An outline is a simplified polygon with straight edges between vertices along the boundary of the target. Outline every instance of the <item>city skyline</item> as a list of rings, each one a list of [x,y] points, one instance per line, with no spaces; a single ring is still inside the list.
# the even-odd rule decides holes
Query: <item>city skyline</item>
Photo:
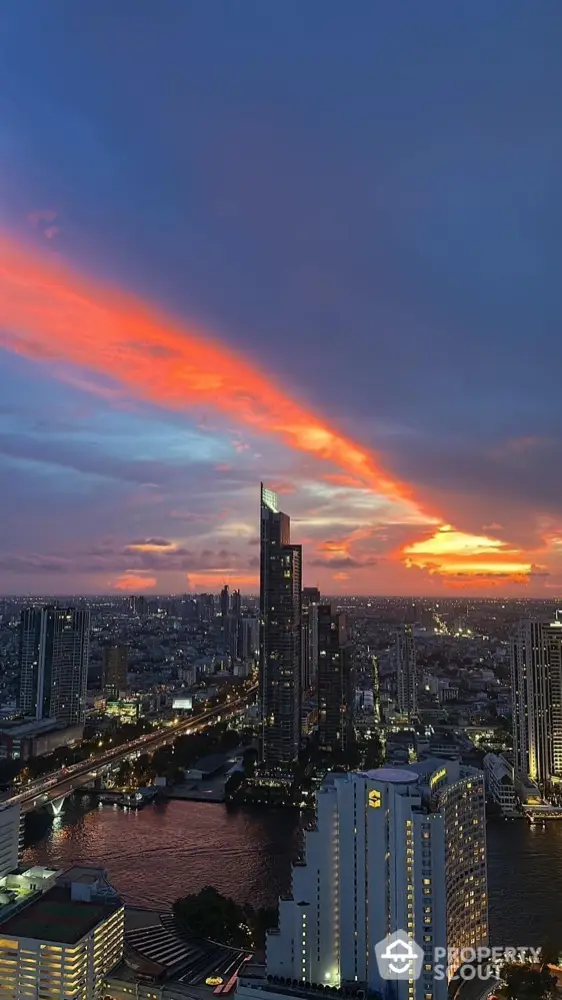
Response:
[[[407,13],[359,0],[353,19],[336,3],[325,4],[321,27],[314,13],[284,5],[265,18],[256,4],[223,5],[223,16],[174,6],[170,19],[125,0],[115,9],[102,3],[67,16],[51,4],[32,25],[19,4],[10,5],[0,46],[0,83],[5,100],[0,142],[3,189],[0,204],[0,479],[4,511],[0,529],[0,593],[152,593],[259,588],[254,485],[262,479],[290,497],[294,540],[304,550],[303,582],[328,594],[552,596],[562,593],[562,531],[557,388],[559,299],[556,252],[559,50],[562,14],[557,8],[492,10],[488,2],[477,0],[465,11],[438,1],[429,13],[408,2]],[[126,54],[113,40],[128,37]]]

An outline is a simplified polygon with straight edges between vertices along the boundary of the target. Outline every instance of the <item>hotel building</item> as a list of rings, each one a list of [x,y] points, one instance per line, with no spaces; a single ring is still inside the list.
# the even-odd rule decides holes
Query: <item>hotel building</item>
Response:
[[[0,1000],[60,1000],[65,997],[74,1000],[100,1000],[105,995],[104,978],[122,960],[124,936],[124,906],[100,872],[92,869],[73,869],[45,892],[34,893],[14,909],[0,924]]]
[[[384,768],[363,773],[334,774],[328,777],[317,795],[317,820],[315,828],[306,832],[304,859],[293,866],[292,894],[279,900],[279,929],[268,934],[266,974],[276,981],[331,985],[360,984],[365,990],[386,993],[388,984],[379,977],[374,945],[399,929],[408,933],[425,953],[420,979],[394,982],[396,1000],[446,1000],[447,980],[434,980],[434,950],[439,947],[452,949],[485,946],[488,940],[484,781],[482,773],[453,762],[436,759],[406,768]],[[241,978],[238,994],[257,999],[259,983]]]

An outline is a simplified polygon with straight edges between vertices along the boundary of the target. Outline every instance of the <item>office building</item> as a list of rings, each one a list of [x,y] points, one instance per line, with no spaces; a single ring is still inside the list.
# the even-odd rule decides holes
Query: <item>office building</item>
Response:
[[[301,604],[302,551],[300,546],[290,544],[290,517],[280,511],[276,494],[261,484],[260,522],[260,690],[263,742],[263,763],[266,769],[284,772],[297,756],[300,741]]]
[[[301,687],[303,692],[316,687],[318,670],[318,606],[320,602],[320,591],[316,588],[304,588],[302,594],[302,634]]]
[[[513,732],[515,771],[518,776],[528,776],[545,792],[554,779],[562,779],[562,621],[550,622],[527,620],[519,622],[511,644],[511,657],[513,708]]]
[[[106,996],[105,977],[122,959],[124,944],[124,906],[98,870],[77,868],[71,871],[68,879],[59,878],[51,888],[33,893],[24,904],[0,923],[0,1000],[59,1000],[63,997],[75,1000],[101,1000]]]
[[[50,718],[68,725],[83,724],[85,719],[89,644],[90,610],[47,606],[23,610],[21,615],[20,634],[20,708],[23,713],[36,719]]]
[[[127,646],[121,643],[113,643],[103,647],[102,676],[102,683],[104,691],[107,695],[115,698],[119,696],[120,692],[125,691],[128,685],[127,677],[128,657],[128,650]]]
[[[336,612],[330,604],[316,605],[318,629],[318,726],[319,748],[331,752],[337,752],[345,749],[351,734],[353,694],[351,663],[351,649],[348,640],[347,622],[345,614]]]
[[[279,900],[279,928],[267,934],[266,975],[338,987],[350,983],[386,996],[388,984],[380,978],[374,946],[398,929],[409,933],[424,953],[421,978],[392,983],[396,1000],[447,1000],[447,981],[434,980],[434,948],[451,948],[456,960],[462,948],[486,947],[488,938],[485,836],[485,800],[483,774],[450,761],[431,760],[408,768],[384,768],[363,773],[330,774],[317,794],[315,827],[306,831],[304,858],[293,865],[291,894]],[[239,993],[260,1000],[259,990],[250,990],[242,977]]]
[[[392,653],[394,660],[397,710],[401,716],[410,720],[417,714],[417,672],[415,643],[411,626],[405,625],[395,631],[393,639]]]

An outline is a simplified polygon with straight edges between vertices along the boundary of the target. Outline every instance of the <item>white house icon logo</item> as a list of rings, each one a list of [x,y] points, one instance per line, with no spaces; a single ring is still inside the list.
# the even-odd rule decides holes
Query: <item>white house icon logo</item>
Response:
[[[424,955],[423,951],[411,937],[404,931],[398,930],[377,943],[375,947],[375,951],[379,974],[383,980],[411,980],[419,978],[421,973]]]

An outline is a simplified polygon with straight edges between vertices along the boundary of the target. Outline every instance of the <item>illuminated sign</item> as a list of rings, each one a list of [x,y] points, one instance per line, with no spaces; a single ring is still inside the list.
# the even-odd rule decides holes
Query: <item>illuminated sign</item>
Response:
[[[433,789],[441,780],[447,776],[447,772],[445,768],[442,768],[431,776],[429,783],[430,788]]]
[[[219,976],[208,976],[205,981],[206,985],[211,986],[217,986],[223,984],[223,978]]]
[[[368,792],[368,803],[369,807],[377,809],[381,807],[381,792],[375,789]]]

